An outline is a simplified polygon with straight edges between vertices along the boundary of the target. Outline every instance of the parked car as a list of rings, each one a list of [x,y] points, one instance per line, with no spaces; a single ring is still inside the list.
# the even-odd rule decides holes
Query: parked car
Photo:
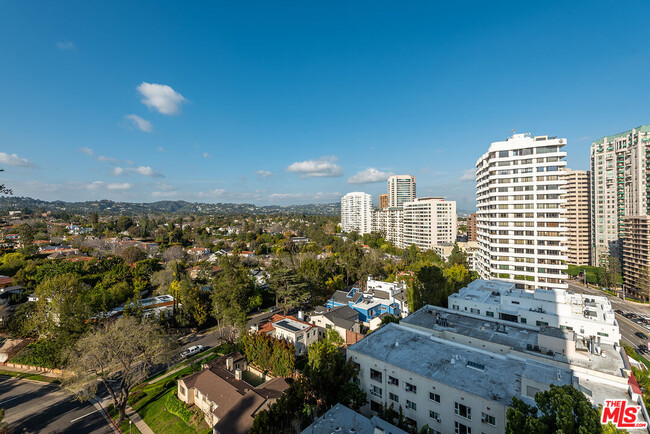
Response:
[[[618,309],[614,311],[616,312],[614,313],[621,315],[623,315],[623,311],[619,309]]]
[[[636,332],[635,335],[640,338],[643,339],[648,339],[648,338],[644,333],[640,332]]]
[[[205,349],[202,345],[196,345],[190,347],[184,351],[180,354],[181,358],[186,358],[199,353]]]

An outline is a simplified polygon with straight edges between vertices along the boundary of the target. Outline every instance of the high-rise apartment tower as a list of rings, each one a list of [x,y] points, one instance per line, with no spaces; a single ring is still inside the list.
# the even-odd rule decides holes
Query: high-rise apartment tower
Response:
[[[372,195],[361,192],[351,192],[342,197],[341,202],[341,227],[343,232],[356,232],[360,234],[370,233],[371,227]]]
[[[565,208],[566,208],[568,246],[567,259],[568,264],[577,265],[581,266],[590,264],[590,222],[591,218],[590,209],[589,180],[589,172],[581,170],[566,170],[566,195],[564,196],[566,200]]]
[[[396,175],[389,177],[387,182],[388,190],[388,207],[401,207],[404,203],[413,201],[416,197],[416,180],[414,176],[410,175]]]
[[[520,289],[566,289],[567,245],[565,207],[566,180],[564,173],[566,152],[561,151],[566,144],[566,139],[544,136],[532,137],[528,134],[516,134],[504,141],[492,143],[487,153],[477,160],[477,235],[479,246],[476,268],[483,279],[499,279],[515,283]]]
[[[621,256],[620,238],[625,229],[622,217],[648,215],[650,210],[650,125],[644,125],[622,133],[605,137],[593,142],[591,149],[591,189],[592,223],[591,232],[592,256],[591,260],[593,265],[602,265],[609,255]]]

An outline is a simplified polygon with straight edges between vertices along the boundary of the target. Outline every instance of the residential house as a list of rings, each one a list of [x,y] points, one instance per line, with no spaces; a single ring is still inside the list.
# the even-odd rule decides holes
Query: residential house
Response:
[[[282,339],[291,343],[295,346],[297,354],[302,354],[306,352],[306,348],[313,343],[318,341],[319,337],[318,330],[316,326],[305,321],[289,315],[274,314],[268,321],[259,327],[259,332],[268,334],[278,339]]]
[[[320,434],[343,433],[356,433],[381,434],[385,433],[396,434],[407,434],[407,432],[376,416],[368,418],[357,412],[339,403],[334,406],[305,429],[300,434]]]
[[[340,306],[332,308],[328,308],[324,306],[320,306],[315,309],[314,313],[310,316],[309,321],[313,324],[318,326],[319,332],[319,337],[324,337],[327,330],[331,329],[336,331],[343,340],[346,345],[350,345],[355,343],[364,337],[362,333],[362,325],[359,319],[359,312],[348,306]]]
[[[248,368],[247,361],[239,352],[233,352],[211,361],[203,366],[201,371],[178,380],[177,393],[179,399],[189,405],[196,405],[204,414],[205,420],[213,429],[213,433],[224,434],[246,434],[252,426],[255,416],[261,411],[266,409],[281,397],[284,392],[289,386],[283,378],[274,378],[258,386],[254,387],[242,378]]]

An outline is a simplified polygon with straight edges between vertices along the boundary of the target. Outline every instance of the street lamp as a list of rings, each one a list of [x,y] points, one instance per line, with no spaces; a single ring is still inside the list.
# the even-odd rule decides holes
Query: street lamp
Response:
[[[132,422],[133,421],[129,420],[129,434],[131,434],[131,428]]]

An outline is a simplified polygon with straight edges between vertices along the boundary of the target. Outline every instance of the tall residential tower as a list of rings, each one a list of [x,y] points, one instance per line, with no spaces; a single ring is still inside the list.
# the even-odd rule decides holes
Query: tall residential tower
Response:
[[[388,207],[402,207],[404,203],[413,201],[416,197],[416,180],[414,176],[410,175],[395,175],[388,178],[387,184],[388,188]]]
[[[566,180],[564,173],[566,152],[562,151],[567,139],[544,136],[532,137],[528,134],[515,134],[505,141],[492,143],[488,151],[477,162],[477,235],[479,246],[476,268],[483,279],[498,279],[515,283],[519,289],[548,289],[559,288],[566,289],[567,230],[563,196],[566,192]]]
[[[594,142],[591,147],[591,190],[592,220],[591,237],[592,265],[601,265],[609,255],[621,256],[621,239],[624,229],[623,216],[640,216],[650,214],[650,125],[644,125],[622,133],[602,138]]]
[[[568,244],[568,264],[577,265],[581,266],[590,264],[590,223],[591,219],[590,208],[589,181],[589,172],[581,170],[565,170],[567,182],[566,188],[567,192],[565,196],[566,201],[565,208],[566,208]]]
[[[371,223],[372,195],[361,192],[351,192],[342,197],[341,202],[341,227],[343,232],[356,232],[360,234],[371,233]]]

